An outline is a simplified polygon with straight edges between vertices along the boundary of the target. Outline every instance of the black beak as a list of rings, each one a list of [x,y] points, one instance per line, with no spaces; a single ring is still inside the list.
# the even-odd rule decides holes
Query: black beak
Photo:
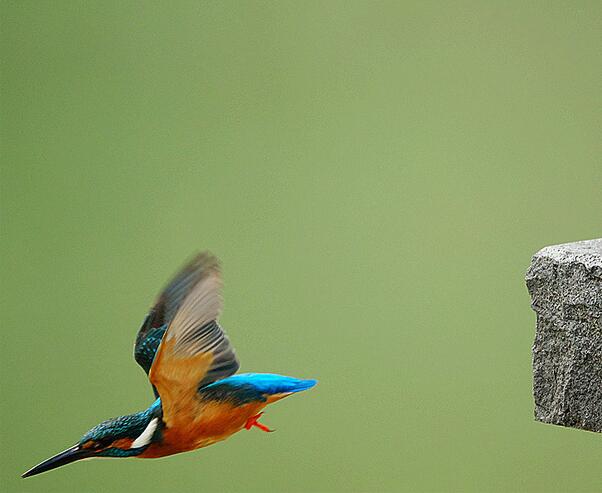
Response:
[[[82,449],[78,444],[40,463],[21,475],[23,478],[30,477],[53,469],[93,455],[92,451],[88,449]]]

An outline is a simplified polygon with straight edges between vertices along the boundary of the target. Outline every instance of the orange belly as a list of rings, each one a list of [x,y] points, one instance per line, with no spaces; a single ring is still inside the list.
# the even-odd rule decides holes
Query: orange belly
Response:
[[[267,401],[261,402],[253,402],[234,407],[231,403],[215,401],[204,403],[202,408],[183,410],[179,413],[176,421],[169,424],[163,431],[163,440],[152,444],[141,454],[136,457],[143,458],[156,458],[201,448],[226,439],[233,434],[243,429],[248,419],[257,414],[268,404],[284,397],[290,394],[277,394],[269,397]]]

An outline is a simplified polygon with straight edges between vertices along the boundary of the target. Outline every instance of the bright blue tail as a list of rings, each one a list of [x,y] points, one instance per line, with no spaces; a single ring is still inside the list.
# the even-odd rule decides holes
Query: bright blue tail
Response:
[[[312,379],[299,379],[275,374],[259,373],[247,373],[234,375],[219,381],[211,385],[220,384],[229,384],[235,386],[249,384],[253,385],[258,391],[264,394],[274,394],[296,392],[306,390],[316,385],[317,381]]]

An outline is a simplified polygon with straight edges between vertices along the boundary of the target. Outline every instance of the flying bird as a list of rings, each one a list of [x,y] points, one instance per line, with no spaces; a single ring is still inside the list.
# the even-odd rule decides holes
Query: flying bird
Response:
[[[255,427],[266,432],[274,431],[258,421],[265,406],[292,394],[313,387],[317,380],[300,379],[274,374],[251,373],[237,374],[239,363],[234,350],[218,321],[222,306],[221,288],[222,283],[218,259],[206,251],[192,259],[166,286],[145,318],[135,340],[134,358],[148,375],[156,399],[146,410],[104,421],[87,432],[75,445],[35,466],[21,476],[28,477],[86,458],[103,457],[125,457],[156,458],[205,447],[226,439],[238,431]]]

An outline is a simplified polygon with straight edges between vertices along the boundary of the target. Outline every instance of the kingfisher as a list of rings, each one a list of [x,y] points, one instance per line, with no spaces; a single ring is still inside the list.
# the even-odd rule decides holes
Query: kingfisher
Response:
[[[146,410],[104,421],[91,429],[73,446],[29,469],[21,477],[30,477],[85,458],[118,457],[157,458],[205,447],[226,439],[238,431],[255,427],[265,432],[274,431],[258,421],[266,406],[290,395],[313,387],[318,381],[265,373],[236,374],[239,364],[235,351],[218,321],[222,308],[222,279],[219,261],[208,251],[197,255],[174,276],[157,298],[138,331],[134,347],[134,358],[148,376],[156,399]]]

